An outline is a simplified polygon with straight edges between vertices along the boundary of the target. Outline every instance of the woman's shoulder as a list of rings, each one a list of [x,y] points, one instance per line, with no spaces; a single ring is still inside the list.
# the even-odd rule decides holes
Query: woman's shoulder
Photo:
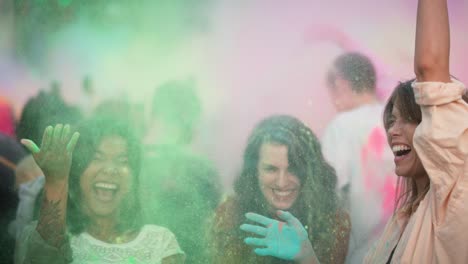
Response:
[[[237,196],[235,195],[227,195],[225,196],[224,196],[216,211],[218,214],[218,212],[222,212],[236,210],[239,206],[239,200]]]
[[[338,219],[342,219],[348,221],[349,221],[350,217],[349,211],[344,208],[340,207],[339,206],[336,210],[335,214],[337,218]]]
[[[174,237],[174,236],[173,232],[169,229],[165,227],[152,224],[145,224],[147,225],[143,225],[139,232],[143,235],[150,234],[150,235],[154,235],[166,237]]]
[[[144,225],[140,231],[140,237],[143,237],[142,241],[147,245],[149,245],[152,247],[163,251],[166,257],[175,254],[185,254],[180,247],[177,241],[176,237],[168,228],[156,225],[151,224],[147,225]]]
[[[225,231],[230,230],[234,228],[237,228],[240,211],[238,198],[234,195],[228,195],[230,196],[225,196],[220,204],[216,209],[215,214],[213,226],[215,231],[220,231],[224,230]]]
[[[335,213],[336,228],[337,226],[336,231],[340,231],[341,236],[345,236],[350,232],[351,226],[351,221],[349,212],[346,209],[338,207]]]

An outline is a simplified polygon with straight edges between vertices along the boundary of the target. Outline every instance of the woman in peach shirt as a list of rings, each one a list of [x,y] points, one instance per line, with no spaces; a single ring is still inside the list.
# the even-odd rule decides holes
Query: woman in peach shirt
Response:
[[[468,263],[468,168],[468,108],[465,86],[456,80],[451,80],[449,72],[449,26],[446,0],[419,0],[416,39],[415,70],[417,80],[400,84],[393,93],[384,111],[384,120],[389,143],[395,155],[395,172],[400,178],[400,198],[396,212],[387,225],[381,238],[367,256],[365,263]]]

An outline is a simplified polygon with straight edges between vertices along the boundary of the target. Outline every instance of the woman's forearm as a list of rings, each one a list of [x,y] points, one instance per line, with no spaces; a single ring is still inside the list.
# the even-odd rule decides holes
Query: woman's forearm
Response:
[[[60,248],[66,240],[66,214],[68,191],[68,183],[65,179],[64,181],[55,182],[52,184],[46,183],[44,187],[43,201],[42,201],[38,223],[36,229],[41,236],[48,244],[57,248]]]
[[[446,0],[419,0],[418,5],[415,52],[414,68],[418,81],[433,81],[446,82],[450,81],[449,66],[450,42],[450,36],[448,12]]]

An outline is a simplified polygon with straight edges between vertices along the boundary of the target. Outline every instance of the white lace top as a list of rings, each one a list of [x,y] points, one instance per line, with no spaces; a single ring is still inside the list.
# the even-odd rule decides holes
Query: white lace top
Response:
[[[75,237],[71,237],[71,246],[73,254],[73,263],[94,263],[98,264],[111,263],[126,263],[130,264],[149,263],[161,263],[161,260],[169,256],[183,253],[178,244],[174,235],[166,228],[154,225],[145,225],[135,239],[127,243],[121,244],[109,244],[96,239],[91,236],[87,233],[83,233]]]
[[[15,263],[46,263],[53,264],[57,263],[90,264],[160,264],[163,258],[184,253],[179,246],[174,234],[166,228],[154,225],[144,225],[135,239],[127,243],[117,244],[110,244],[96,239],[85,232],[79,235],[70,237],[70,247],[59,249],[52,247],[45,242],[35,229],[37,223],[35,222],[25,228],[17,246]]]

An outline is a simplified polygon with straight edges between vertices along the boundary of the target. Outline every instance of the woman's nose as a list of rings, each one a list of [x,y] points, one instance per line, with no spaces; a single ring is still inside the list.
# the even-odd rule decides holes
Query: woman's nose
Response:
[[[118,172],[118,166],[117,166],[113,163],[112,162],[108,162],[107,165],[106,163],[103,169],[104,172],[110,174],[114,174]]]
[[[281,172],[278,177],[277,180],[277,186],[280,188],[286,187],[288,184],[289,178],[289,174],[286,172]]]
[[[400,135],[401,133],[401,125],[399,123],[395,122],[388,130],[388,132],[387,132],[390,137]]]

